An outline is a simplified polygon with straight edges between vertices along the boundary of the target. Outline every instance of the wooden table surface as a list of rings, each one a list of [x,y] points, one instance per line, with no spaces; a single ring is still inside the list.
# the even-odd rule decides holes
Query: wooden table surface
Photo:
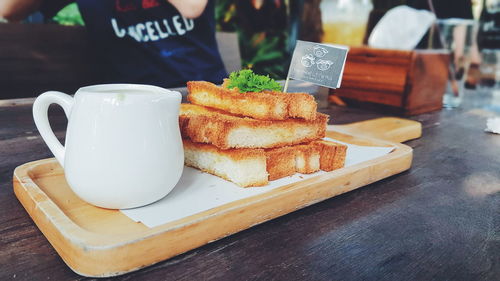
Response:
[[[500,115],[500,107],[494,104],[500,95],[489,92],[472,91],[467,93],[463,108],[420,115],[412,118],[423,123],[423,137],[406,143],[414,148],[414,161],[411,170],[265,223],[147,268],[114,279],[121,280],[500,280],[500,136],[484,132],[487,116]],[[12,174],[15,167],[24,163],[52,156],[34,126],[29,103],[15,105],[17,101],[2,101],[0,105],[0,280],[79,280],[85,278],[71,272],[32,221],[14,195],[12,189]],[[384,115],[357,109],[331,107],[322,111],[332,115],[332,123],[339,124],[369,119]],[[66,120],[61,109],[54,108],[50,110],[52,123],[57,135],[62,138],[65,130]]]

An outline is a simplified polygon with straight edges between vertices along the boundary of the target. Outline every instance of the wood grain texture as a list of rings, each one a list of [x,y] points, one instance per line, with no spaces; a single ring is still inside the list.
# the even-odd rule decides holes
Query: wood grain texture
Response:
[[[358,47],[350,50],[347,60],[341,88],[330,91],[337,97],[341,97],[347,104],[368,108],[375,108],[387,112],[387,108],[400,115],[412,115],[439,110],[442,106],[442,96],[445,89],[448,76],[449,53],[438,50],[426,50],[404,51]]]
[[[486,118],[496,114],[484,110],[495,105],[495,96],[490,92],[472,91],[465,94],[462,108],[419,115],[411,118],[422,123],[423,137],[405,143],[414,149],[412,168],[406,172],[335,197],[256,226],[154,265],[112,280],[302,280],[497,280],[500,275],[499,244],[500,226],[500,179],[499,136],[483,132]],[[30,106],[0,107],[0,280],[88,280],[69,269],[34,223],[12,192],[12,174],[15,167],[30,161],[51,157],[50,152],[37,133],[32,119]],[[333,106],[322,112],[330,114],[332,124],[344,124],[366,120],[389,115],[355,108]],[[49,112],[53,128],[62,141],[65,132],[66,122],[63,111],[56,107]]]
[[[331,125],[328,127],[330,130],[339,131],[353,135],[370,137],[372,138],[384,140],[392,142],[400,143],[421,137],[422,133],[422,127],[421,123],[412,120],[392,117],[384,117],[343,125]]]
[[[14,170],[14,192],[34,221],[66,263],[77,273],[84,276],[103,277],[120,275],[150,265],[269,220],[401,172],[410,168],[412,157],[412,149],[404,145],[392,143],[333,132],[328,132],[327,136],[350,143],[377,146],[395,146],[396,150],[385,156],[300,182],[281,187],[257,196],[237,201],[170,223],[150,229],[129,219],[119,211],[102,209],[86,203],[78,198],[69,188],[64,178],[64,172],[54,158],[27,163]]]
[[[413,56],[408,77],[408,83],[405,97],[404,106],[406,109],[406,115],[413,115],[438,110],[442,108],[442,97],[446,89],[448,78],[448,68],[450,59],[449,54],[445,51],[441,52],[437,51],[432,52],[422,51],[413,52]]]
[[[350,48],[346,63],[342,83],[342,87],[333,91],[337,96],[350,99],[381,104],[397,107],[403,107],[404,94],[412,59],[412,52],[408,51],[377,49],[362,47]]]

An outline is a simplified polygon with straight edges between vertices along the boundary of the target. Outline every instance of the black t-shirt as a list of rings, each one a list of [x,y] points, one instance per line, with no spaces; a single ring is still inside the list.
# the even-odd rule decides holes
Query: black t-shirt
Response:
[[[218,51],[215,36],[214,1],[210,0],[205,10],[201,16],[195,19],[186,19],[166,0],[76,0],[90,36],[97,51],[110,83],[132,83],[151,84],[164,87],[185,86],[185,82],[191,80],[203,80],[220,83],[227,75]]]

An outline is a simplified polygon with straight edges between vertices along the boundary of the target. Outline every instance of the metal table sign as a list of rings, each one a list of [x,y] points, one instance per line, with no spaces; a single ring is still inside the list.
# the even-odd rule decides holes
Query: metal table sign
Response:
[[[347,46],[324,44],[317,43],[298,40],[294,51],[284,88],[284,92],[286,92],[288,87],[288,82],[290,78],[316,84],[322,86],[335,89],[340,87],[345,64],[349,48]]]

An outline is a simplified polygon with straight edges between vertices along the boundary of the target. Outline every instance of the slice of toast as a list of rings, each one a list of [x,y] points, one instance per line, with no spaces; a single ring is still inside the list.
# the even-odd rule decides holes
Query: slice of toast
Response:
[[[236,149],[222,150],[210,144],[195,143],[189,140],[185,139],[183,140],[185,160],[185,165],[193,167],[220,177],[233,182],[243,187],[262,186],[268,184],[268,174],[266,168],[266,157],[263,149]]]
[[[302,145],[288,146],[279,148],[267,149],[265,151],[267,163],[267,170],[269,174],[269,180],[275,180],[283,177],[290,176],[298,172],[299,173],[308,174],[316,172],[320,170],[321,146],[313,143],[309,143]],[[334,155],[325,157],[334,158]]]
[[[290,176],[296,173],[296,157],[293,146],[287,146],[281,148],[269,149],[265,151],[266,159],[266,169],[269,175],[268,180],[273,180],[285,177]]]
[[[183,138],[188,138],[195,142],[205,143],[209,143],[223,149],[234,148],[272,148],[298,144],[324,138],[329,116],[318,112],[316,120],[309,121],[294,118],[280,121],[258,120],[246,117],[237,116],[215,109],[192,104],[181,104],[179,121],[181,132]]]
[[[312,95],[305,93],[286,93],[270,91],[241,93],[236,90],[232,90],[218,86],[212,83],[203,81],[192,81],[187,82],[188,94],[188,99],[191,103],[215,108],[235,114],[263,120],[284,120],[290,118],[302,118],[306,120],[316,120],[317,104]]]
[[[314,141],[314,143],[320,151],[321,156],[320,161],[320,169],[324,171],[332,171],[344,167],[347,150],[347,146],[339,143],[322,140]]]
[[[296,168],[295,166],[296,171],[300,173],[307,174],[315,172],[320,170],[320,156],[321,148],[320,150],[321,145],[317,145],[317,144],[313,142],[308,144],[295,146],[295,158]],[[331,157],[334,158],[334,155],[333,155],[327,157]]]
[[[274,180],[295,174],[296,172],[305,173],[312,173],[320,170],[324,161],[323,167],[333,167],[326,162],[333,161],[342,162],[345,158],[345,149],[330,149],[333,147],[344,146],[344,145],[323,141],[314,141],[307,144],[268,149],[233,149],[223,150],[209,144],[195,143],[185,138],[184,141],[185,164],[220,177],[233,182],[243,187],[258,186],[267,185],[269,180]],[[334,166],[340,168],[338,164]]]

